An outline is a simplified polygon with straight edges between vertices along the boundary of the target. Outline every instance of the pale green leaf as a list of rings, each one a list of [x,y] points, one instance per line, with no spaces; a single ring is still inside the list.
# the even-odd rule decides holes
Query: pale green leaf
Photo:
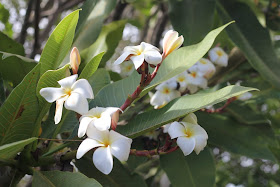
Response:
[[[96,55],[88,62],[79,76],[79,79],[89,79],[94,73],[97,69],[104,54],[104,52],[99,53],[101,54]]]
[[[189,113],[196,111],[207,106],[216,104],[230,98],[255,89],[238,86],[229,86],[214,92],[209,93],[205,93],[190,95],[186,95],[176,99],[172,101],[163,108],[142,113],[138,115],[130,121],[127,125],[118,127],[117,130],[123,134],[130,137],[135,137],[143,134],[146,132],[150,131],[159,127],[178,118],[182,117]]]
[[[15,142],[7,144],[0,146],[0,159],[10,159],[14,158],[17,154],[19,152],[27,145],[31,143],[36,140],[38,139],[34,137],[35,138],[31,138]]]
[[[205,148],[204,150],[197,155],[193,152],[191,155],[185,156],[182,153],[180,149],[170,154],[162,155],[160,157],[160,164],[163,169],[166,173],[173,187],[187,187],[185,186],[192,187],[215,187],[215,164],[214,159],[209,149]]]
[[[43,75],[47,70],[53,70],[57,68],[61,63],[71,47],[74,36],[76,26],[78,21],[79,15],[79,10],[76,10],[63,19],[57,26],[49,38],[45,46],[40,59],[41,67],[41,73],[39,74]]]
[[[54,171],[38,171],[34,170],[34,174],[32,182],[32,186],[35,187],[78,187],[76,186],[83,187],[103,187],[97,181],[92,178],[87,177],[81,173],[77,172],[73,173],[72,172]]]

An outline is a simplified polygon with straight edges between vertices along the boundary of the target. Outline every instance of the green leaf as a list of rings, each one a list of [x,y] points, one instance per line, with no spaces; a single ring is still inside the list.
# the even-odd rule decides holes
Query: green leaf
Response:
[[[191,155],[185,156],[182,153],[180,149],[170,154],[160,156],[160,164],[163,169],[166,173],[173,187],[186,187],[184,186],[193,187],[208,187],[215,186],[215,164],[214,159],[209,149],[205,148],[204,150],[197,155],[193,152]]]
[[[99,53],[105,51],[107,52],[105,54],[100,65],[103,67],[107,64],[104,64],[111,58],[115,51],[116,47],[117,47],[119,42],[122,38],[122,34],[126,21],[122,20],[120,21],[116,21],[104,26],[98,38],[94,44],[90,46],[87,50],[86,62],[88,62],[91,58],[95,56]]]
[[[184,36],[184,45],[194,44],[200,41],[212,28],[214,19],[215,9],[215,0],[206,0],[208,1],[202,0],[169,0],[169,16],[173,27],[177,31]]]
[[[200,112],[196,114],[198,118],[198,123],[205,129],[208,134],[209,138],[209,143],[222,148],[233,153],[244,155],[253,158],[267,159],[273,161],[277,161],[273,155],[267,146],[271,146],[275,145],[275,141],[273,132],[270,126],[266,125],[246,125],[235,121],[231,119],[224,115],[216,114],[211,114]]]
[[[95,1],[89,0],[83,5],[81,14],[82,18],[77,29],[73,46],[77,47],[80,51],[88,47],[93,43],[94,43],[98,36],[102,28],[104,19],[106,18],[116,5],[116,0],[101,0],[96,3]]]
[[[49,70],[46,72],[41,76],[37,85],[36,92],[38,99],[39,97],[39,104],[41,109],[44,105],[48,105],[49,108],[51,104],[46,101],[39,93],[42,88],[49,87],[57,87],[58,85],[58,81],[64,78],[70,73],[69,70],[69,64],[68,64],[63,67],[57,70]]]
[[[3,6],[4,5],[0,3],[0,22],[2,22],[3,23],[5,27],[3,31],[6,34],[10,37],[12,37],[13,33],[12,26],[10,22],[9,21],[10,13],[9,15],[9,10],[8,10]]]
[[[6,95],[4,86],[4,82],[2,78],[0,76],[0,106],[3,104],[6,98]]]
[[[222,1],[223,3],[219,3],[218,10],[219,14],[225,23],[229,20],[236,20],[236,24],[232,25],[226,29],[229,36],[236,45],[241,49],[253,68],[257,70],[262,76],[266,80],[270,83],[277,88],[280,88],[280,78],[279,74],[280,70],[280,64],[274,51],[268,30],[262,27],[254,13],[251,10],[246,4],[237,2],[233,3],[226,1]]]
[[[10,94],[0,109],[0,145],[2,145],[13,142],[26,139],[31,137],[33,133],[35,125],[34,125],[37,118],[38,112],[38,103],[36,93],[36,86],[39,79],[40,71],[40,64],[38,64],[23,80]]]
[[[12,39],[8,37],[8,36],[1,32],[0,33],[0,42],[1,40],[0,47],[0,51],[7,52],[7,53],[11,53],[19,55],[24,56],[25,54],[23,46],[19,43],[18,43]]]
[[[97,69],[104,54],[104,52],[101,52],[101,53],[95,56],[88,62],[79,76],[79,79],[89,79],[94,73]]]
[[[242,123],[249,125],[257,125],[255,124],[264,125],[268,125],[270,124],[269,120],[265,118],[262,114],[257,113],[247,106],[245,105],[240,105],[241,101],[238,105],[236,100],[235,102],[230,104],[225,110],[230,114],[237,120]]]
[[[238,86],[228,86],[224,88],[214,92],[209,93],[205,93],[190,95],[183,96],[172,101],[163,108],[142,113],[138,115],[133,119],[125,126],[120,126],[116,129],[121,133],[125,135],[125,136],[134,137],[144,134],[146,132],[150,131],[176,119],[184,116],[189,113],[193,112],[210,105],[213,105],[220,102],[243,93],[254,90],[255,89]]]
[[[98,170],[96,168],[93,164],[92,158],[90,157],[83,157],[83,158],[76,161],[75,164],[78,168],[80,172],[84,173],[87,177],[94,178],[100,183],[104,186],[117,187],[132,187],[130,186],[137,187],[145,187],[147,186],[143,178],[137,174],[135,173],[131,174],[118,160],[114,158],[114,166],[112,171],[109,175],[105,175]]]
[[[41,71],[40,75],[42,75],[48,70],[53,70],[57,68],[61,63],[71,47],[74,36],[76,26],[78,21],[79,15],[79,10],[76,10],[63,19],[57,26],[49,38],[45,46],[40,59],[41,67]]]
[[[27,74],[36,66],[37,62],[33,60],[19,55],[3,52],[0,51],[0,77],[1,77],[5,80],[11,81],[12,82],[14,86],[18,85]]]
[[[217,36],[228,24],[227,24],[212,31],[198,44],[190,46],[183,47],[176,51],[170,54],[163,62],[160,68],[156,77],[146,89],[141,93],[140,97],[146,94],[146,93],[157,85],[185,71],[189,68],[205,55],[212,45],[214,41]],[[140,75],[135,71],[132,75],[122,80],[113,83],[103,88],[96,97],[89,105],[94,106],[113,107],[111,106],[120,107],[124,103],[129,94],[132,94],[133,92],[139,84],[140,80]],[[115,90],[123,90],[117,92]]]
[[[103,187],[97,181],[91,178],[89,178],[82,174],[78,172],[72,173],[72,172],[52,171],[38,171],[34,170],[34,174],[32,184],[33,187],[78,187],[76,186],[83,187]]]
[[[27,145],[33,142],[34,141],[38,139],[34,137],[28,139],[15,142],[14,143],[6,144],[2,146],[0,146],[0,159],[10,159],[14,158],[17,154],[19,152]]]

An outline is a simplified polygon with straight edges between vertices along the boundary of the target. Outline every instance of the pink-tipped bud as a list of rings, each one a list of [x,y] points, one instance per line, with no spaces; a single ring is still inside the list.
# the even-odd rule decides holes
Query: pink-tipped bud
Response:
[[[117,110],[116,113],[115,111],[111,117],[111,126],[112,130],[115,130],[117,126],[117,124],[119,120],[119,118],[120,110]]]
[[[79,52],[77,48],[75,47],[74,47],[71,52],[70,57],[70,62],[71,68],[73,72],[73,74],[77,74],[78,70],[81,60]]]
[[[179,38],[178,36],[178,32],[171,30],[169,30],[165,35],[163,39],[163,52],[165,57],[166,57],[173,51],[177,49],[181,46],[184,41],[184,39],[182,35]]]

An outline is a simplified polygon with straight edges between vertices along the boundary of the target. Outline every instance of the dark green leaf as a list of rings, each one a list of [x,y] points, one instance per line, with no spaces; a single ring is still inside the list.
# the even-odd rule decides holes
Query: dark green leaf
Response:
[[[231,1],[224,0],[220,2],[218,8],[220,16],[224,22],[228,22],[230,20],[236,20],[236,23],[231,25],[226,29],[229,36],[232,40],[243,52],[252,66],[270,83],[277,88],[280,88],[280,78],[279,74],[280,70],[280,64],[274,51],[268,30],[262,27],[257,18],[251,10],[246,4],[237,2],[232,3]]]
[[[3,52],[0,51],[0,77],[1,77],[5,80],[11,81],[12,82],[14,86],[18,85],[27,74],[36,66],[37,62],[33,60],[22,56],[9,53]]]
[[[38,103],[36,93],[36,86],[39,79],[40,71],[40,64],[38,64],[23,80],[10,94],[0,109],[0,145],[2,145],[13,142],[26,139],[31,137],[33,133],[36,119],[39,112],[38,109]]]
[[[8,37],[8,36],[1,32],[0,33],[0,51],[7,52],[7,53],[11,53],[23,56],[25,56],[25,54],[23,46],[19,43],[18,43],[12,39]]]
[[[184,45],[188,45],[197,43],[203,39],[208,32],[211,31],[213,24],[215,9],[215,0],[206,0],[208,1],[202,0],[169,0],[169,16],[174,29],[184,36]]]
[[[197,155],[193,152],[191,155],[185,156],[182,153],[180,149],[170,154],[160,156],[160,164],[166,173],[173,187],[208,187],[215,186],[215,164],[214,159],[209,149],[205,148],[204,150]]]
[[[34,173],[32,184],[33,187],[78,187],[76,186],[83,187],[103,187],[97,181],[91,178],[89,178],[82,174],[78,172],[73,173],[69,172],[55,171],[44,171],[40,172],[35,170]]]

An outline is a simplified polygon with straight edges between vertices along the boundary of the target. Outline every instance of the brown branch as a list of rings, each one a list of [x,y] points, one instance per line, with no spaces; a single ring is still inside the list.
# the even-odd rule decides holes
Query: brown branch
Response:
[[[40,50],[39,39],[39,30],[40,14],[40,6],[41,0],[36,0],[35,7],[35,14],[34,29],[35,27],[34,39],[33,50],[31,54],[31,58],[35,58],[34,57],[36,54],[38,50],[39,48]]]
[[[228,99],[225,104],[221,107],[216,109],[201,109],[201,111],[209,113],[220,113],[224,112],[224,110],[227,106],[231,105],[229,104],[231,103],[237,99],[236,97],[231,97],[233,98]]]
[[[18,38],[19,43],[24,44],[26,37],[26,32],[29,25],[29,20],[32,9],[33,3],[34,0],[29,0],[27,7],[26,13],[22,27],[21,32]]]
[[[151,11],[151,15],[146,19],[144,27],[141,33],[140,40],[141,41],[145,41],[145,39],[147,36],[147,35],[149,28],[151,19],[157,14],[159,10],[159,6],[155,7],[157,8],[152,8]]]
[[[109,23],[115,21],[120,20],[124,11],[128,4],[129,3],[123,2],[120,0],[119,0],[114,10],[111,14],[106,20],[105,23]]]

